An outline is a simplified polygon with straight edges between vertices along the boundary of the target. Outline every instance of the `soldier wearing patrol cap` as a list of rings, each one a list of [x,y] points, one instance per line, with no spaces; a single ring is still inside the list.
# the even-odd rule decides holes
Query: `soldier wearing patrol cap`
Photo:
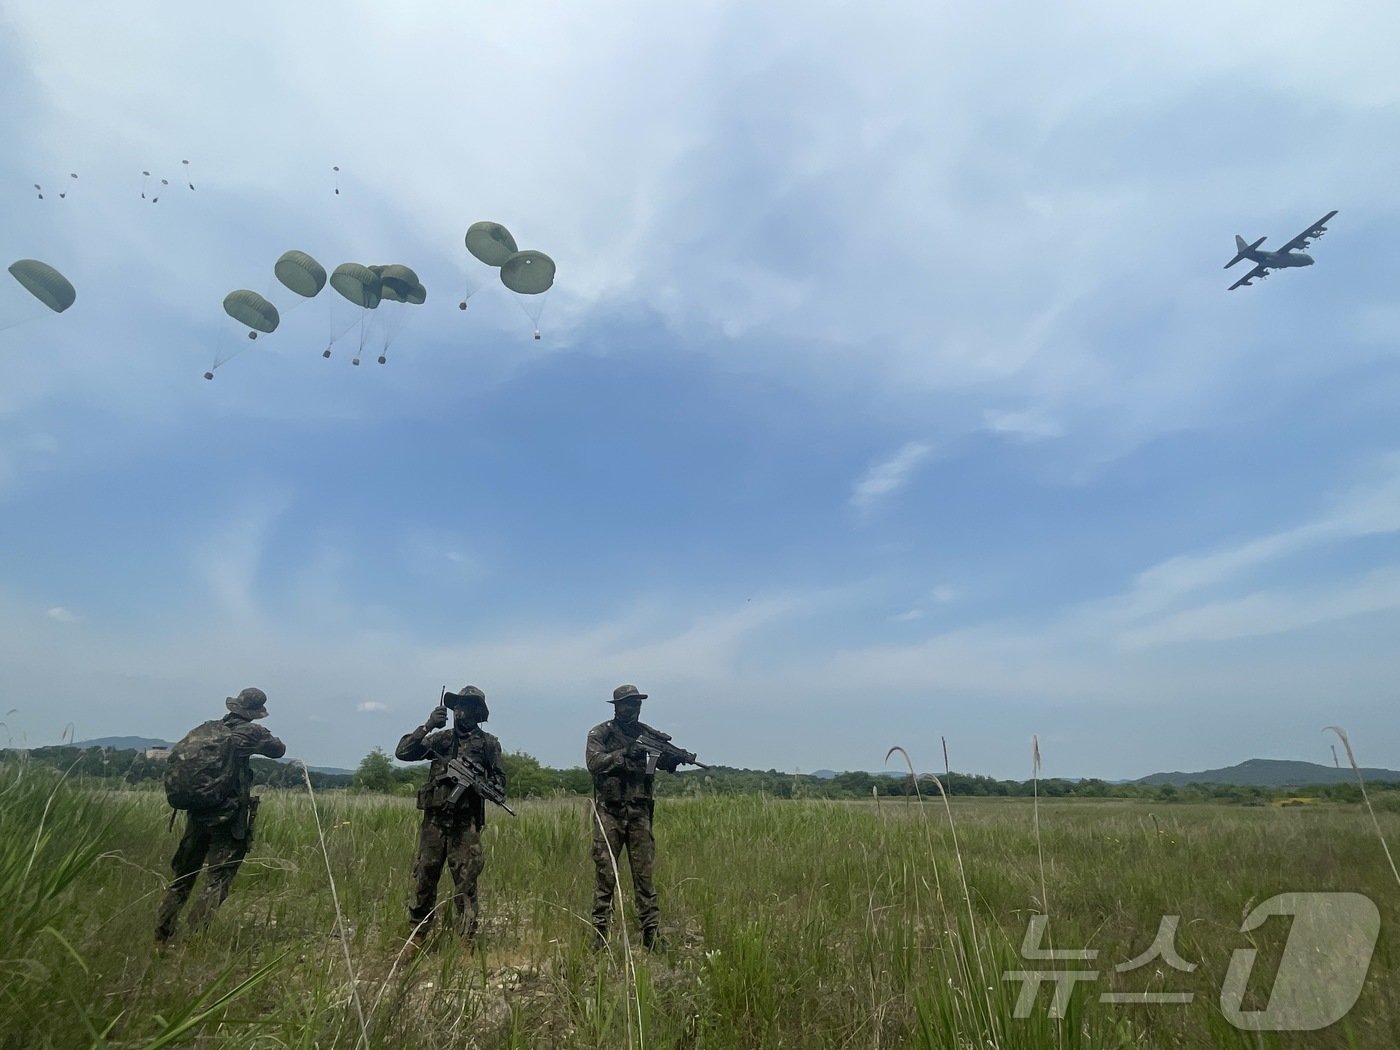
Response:
[[[623,684],[613,691],[614,718],[592,728],[587,737],[586,764],[594,783],[593,857],[596,877],[592,917],[596,948],[605,945],[619,873],[621,853],[625,847],[631,872],[638,919],[646,948],[653,950],[663,947],[658,935],[659,909],[653,882],[655,847],[652,826],[654,807],[654,773],[648,771],[647,753],[636,741],[643,724],[638,720],[645,695],[634,684]],[[661,768],[675,773],[675,763],[663,760]]]
[[[444,864],[452,871],[458,932],[469,940],[476,935],[479,924],[477,882],[485,864],[480,835],[485,823],[485,802],[476,790],[467,790],[453,803],[454,783],[447,775],[447,763],[454,759],[471,759],[485,769],[496,787],[504,791],[505,777],[501,762],[502,748],[497,738],[479,727],[490,716],[483,690],[469,684],[456,692],[444,692],[441,704],[434,709],[425,723],[400,739],[395,754],[400,761],[432,760],[428,779],[418,793],[417,805],[423,813],[413,874],[414,888],[409,904],[410,937],[421,944],[432,924],[438,885]],[[449,706],[454,712],[454,728],[445,729]]]
[[[175,934],[179,913],[192,892],[201,870],[207,867],[204,886],[188,918],[191,930],[202,926],[227,897],[234,878],[252,844],[258,799],[251,796],[253,776],[249,758],[255,754],[274,759],[285,756],[285,743],[254,721],[268,717],[266,693],[252,686],[225,700],[228,715],[193,728],[171,751],[165,776],[166,795],[173,808],[186,811],[186,829],[171,861],[173,877],[158,909],[155,940],[163,944]]]

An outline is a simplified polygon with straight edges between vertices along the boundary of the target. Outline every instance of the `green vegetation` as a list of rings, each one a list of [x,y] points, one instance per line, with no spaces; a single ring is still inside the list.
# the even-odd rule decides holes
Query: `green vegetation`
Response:
[[[227,904],[207,930],[158,953],[151,942],[153,916],[175,840],[160,793],[11,761],[0,766],[0,912],[0,1046],[29,1048],[194,1046],[225,1047],[1000,1047],[1391,1047],[1400,1024],[1400,891],[1363,807],[1326,801],[1290,808],[1083,799],[1039,801],[1037,840],[1032,801],[1016,798],[893,799],[842,801],[714,794],[704,781],[658,806],[659,884],[670,953],[651,957],[617,941],[610,956],[589,953],[587,913],[592,882],[586,802],[568,796],[525,803],[517,820],[493,810],[485,837],[489,863],[481,884],[486,921],[477,951],[467,951],[444,931],[423,956],[404,952],[405,909],[418,817],[411,799],[375,792],[265,790],[257,841]],[[1233,950],[1259,947],[1257,1007],[1268,991],[1287,922],[1240,934],[1242,916],[1276,892],[1319,889],[1364,892],[1382,911],[1382,936],[1361,998],[1343,1022],[1322,1032],[1278,1037],[1238,1033],[1220,1017],[1219,992]],[[1026,1019],[1012,1017],[1021,985],[1001,978],[1005,970],[1076,968],[1019,957],[1029,917],[1048,908],[1053,947],[1096,949],[1098,981],[1078,986],[1063,1020],[1049,1018],[1047,987]],[[1198,969],[1184,974],[1160,963],[1115,973],[1150,945],[1163,915],[1181,915],[1175,946]],[[1107,991],[1194,991],[1189,1004],[1111,1005],[1098,1000]],[[1382,811],[1379,828],[1394,842],[1400,816]]]
[[[1346,770],[1347,780],[1314,784],[1285,781],[1275,786],[1213,783],[1139,782],[1114,784],[1095,778],[1079,780],[1053,779],[1014,781],[953,772],[938,776],[950,796],[983,797],[1129,799],[1167,803],[1212,801],[1256,805],[1303,797],[1319,800],[1358,802],[1362,795],[1351,770]],[[691,797],[701,795],[757,795],[780,799],[870,800],[875,796],[898,799],[926,794],[932,789],[925,773],[917,786],[907,774],[844,772],[831,777],[719,767],[703,770],[694,769],[657,778],[657,795],[664,797]],[[21,760],[46,765],[74,776],[114,779],[132,785],[160,781],[164,760],[148,758],[141,751],[68,747],[40,747],[26,752],[0,750],[0,762]],[[353,775],[310,772],[315,790],[348,788],[410,797],[427,776],[427,763],[400,765],[378,747],[363,759]],[[550,798],[562,795],[586,796],[592,792],[591,779],[584,768],[557,769],[545,766],[529,754],[518,752],[503,755],[511,798]],[[300,764],[252,758],[256,784],[298,790],[304,782]],[[1377,806],[1400,813],[1400,782],[1366,779]],[[1297,762],[1302,769],[1323,768]]]

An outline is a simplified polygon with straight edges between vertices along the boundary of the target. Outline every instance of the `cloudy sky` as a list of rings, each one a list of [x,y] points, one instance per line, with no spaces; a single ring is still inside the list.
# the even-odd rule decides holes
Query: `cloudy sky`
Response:
[[[573,766],[614,685],[634,681],[651,695],[643,715],[713,763],[790,770],[879,768],[891,744],[938,768],[945,736],[955,769],[1025,778],[1037,733],[1047,775],[1125,777],[1268,757],[1332,761],[1323,725],[1345,725],[1364,765],[1400,767],[1400,300],[1399,12],[1390,4],[843,3],[245,4],[238,18],[174,3],[0,2],[0,255],[49,261],[79,290],[68,313],[49,314],[6,276],[0,300],[0,715],[14,745],[129,733],[174,739],[246,684],[268,690],[273,731],[312,764],[350,766],[423,720],[443,686],[481,685],[505,748]],[[272,278],[272,261],[292,247],[323,261],[411,264],[429,291],[426,304],[359,323],[330,289],[302,306]],[[463,249],[463,232],[476,220],[497,220],[559,267],[539,320]],[[1227,293],[1235,233],[1277,246],[1335,207],[1314,266]],[[279,331],[251,344],[219,304],[236,287],[265,293],[285,311]]]

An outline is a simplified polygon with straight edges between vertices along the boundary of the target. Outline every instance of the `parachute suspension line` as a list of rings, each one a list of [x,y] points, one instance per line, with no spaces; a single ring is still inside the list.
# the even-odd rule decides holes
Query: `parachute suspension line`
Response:
[[[5,324],[0,324],[0,332],[8,331],[33,322],[38,319],[39,314],[34,316],[24,317]]]

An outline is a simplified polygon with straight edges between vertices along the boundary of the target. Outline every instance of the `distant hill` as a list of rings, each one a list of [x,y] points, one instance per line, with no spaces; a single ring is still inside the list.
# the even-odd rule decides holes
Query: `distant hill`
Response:
[[[68,746],[83,749],[96,747],[118,750],[143,750],[154,747],[172,747],[172,742],[154,738],[150,738],[130,736],[121,737],[108,737],[76,742]]]
[[[173,747],[173,742],[152,738],[127,736],[123,737],[108,737],[76,742],[68,746],[80,749],[95,748],[105,748],[113,750],[129,750],[142,751],[154,747]],[[333,767],[308,767],[310,771],[332,775],[353,775],[356,770]]]
[[[1130,782],[1135,784],[1185,786],[1193,783],[1264,787],[1285,787],[1328,783],[1355,782],[1356,772],[1349,767],[1342,768],[1301,761],[1252,759],[1230,767],[1194,772],[1160,772]],[[1363,767],[1359,772],[1365,781],[1400,781],[1400,771]]]

